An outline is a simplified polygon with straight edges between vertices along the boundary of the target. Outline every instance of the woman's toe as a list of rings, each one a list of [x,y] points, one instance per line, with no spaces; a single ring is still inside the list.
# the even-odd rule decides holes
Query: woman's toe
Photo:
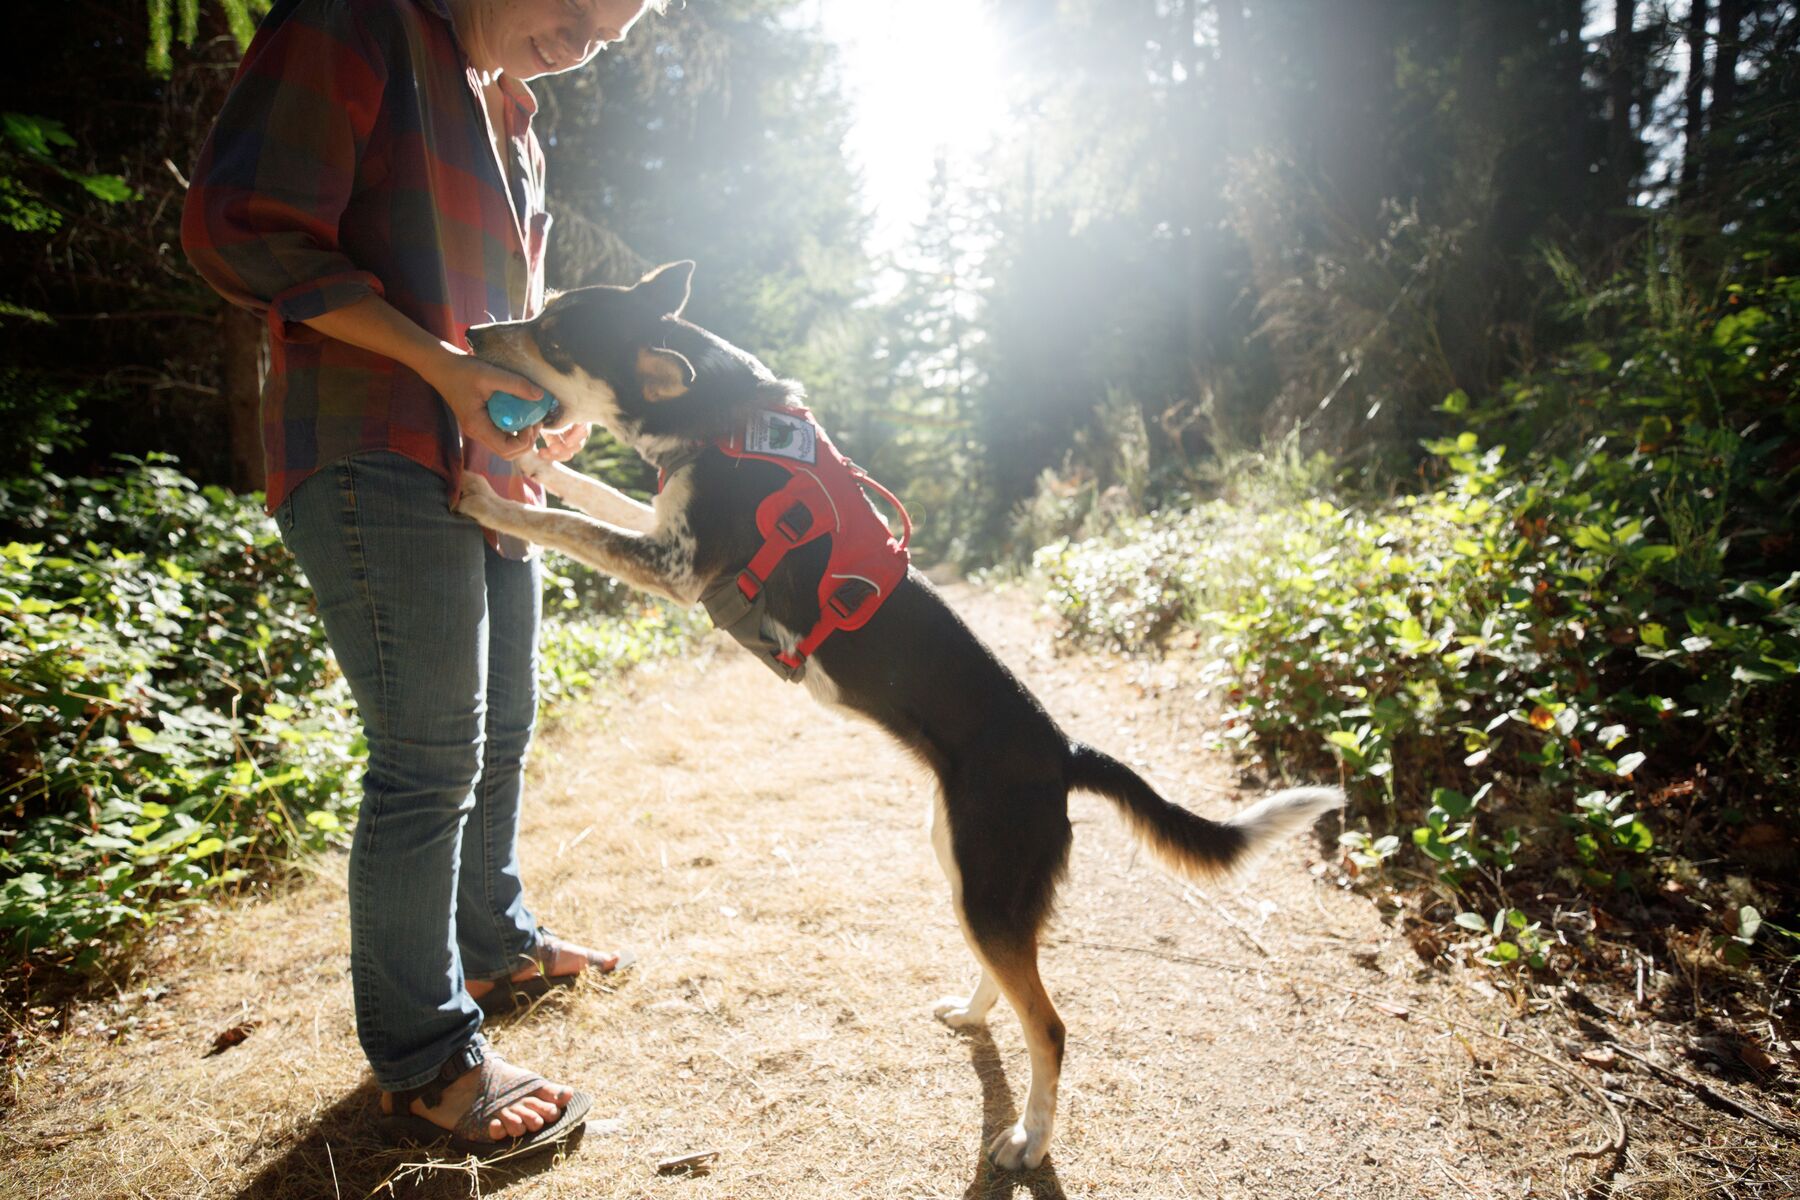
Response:
[[[573,1099],[574,1094],[573,1089],[563,1085],[547,1083],[535,1091],[532,1098],[545,1101],[557,1108],[567,1104]]]
[[[546,1120],[553,1120],[559,1113],[561,1107],[549,1101],[533,1096],[522,1100],[518,1107],[522,1110],[531,1112]]]

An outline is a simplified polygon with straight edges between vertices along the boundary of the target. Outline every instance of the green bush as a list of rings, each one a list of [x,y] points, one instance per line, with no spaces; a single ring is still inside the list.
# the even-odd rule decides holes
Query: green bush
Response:
[[[104,479],[14,478],[0,487],[0,774],[7,783],[0,822],[0,934],[8,957],[43,956],[87,965],[165,915],[239,885],[257,869],[349,840],[365,752],[344,682],[331,661],[307,588],[256,498],[196,486],[164,459],[150,459]],[[681,649],[695,630],[692,617],[640,603],[617,615],[595,616],[581,593],[610,594],[605,587],[551,574],[540,676],[547,709],[565,706],[599,681],[651,656]]]
[[[546,570],[546,614],[540,637],[539,687],[541,708],[551,717],[570,708],[596,685],[650,659],[679,653],[712,627],[703,616],[662,601],[652,601],[595,572],[579,568],[566,577],[551,567]]]
[[[1226,736],[1310,774],[1333,759],[1377,828],[1346,838],[1352,861],[1379,870],[1408,843],[1451,897],[1500,906],[1493,920],[1465,911],[1467,926],[1482,925],[1488,961],[1542,963],[1539,930],[1505,903],[1505,875],[1522,866],[1594,889],[1636,888],[1663,825],[1650,809],[1671,795],[1693,796],[1715,831],[1755,819],[1793,826],[1800,782],[1800,580],[1792,539],[1800,431],[1792,394],[1800,340],[1800,280],[1752,280],[1746,267],[1717,291],[1696,298],[1654,271],[1641,287],[1615,281],[1576,315],[1625,317],[1543,373],[1516,381],[1484,408],[1453,395],[1445,411],[1477,428],[1429,443],[1433,483],[1409,496],[1341,503],[1319,497],[1246,507],[1221,501],[1144,520],[1114,542],[1052,545],[1038,555],[1053,601],[1077,635],[1128,648],[1154,646],[1190,629],[1210,649],[1208,673],[1227,697]],[[1504,435],[1530,452],[1514,456],[1490,439]]]
[[[10,539],[0,549],[0,745],[9,812],[0,840],[0,929],[13,953],[73,955],[84,962],[167,909],[212,896],[259,863],[339,840],[354,809],[361,750],[305,589],[256,501],[194,485],[164,460],[152,459],[108,479],[12,479],[0,494],[0,524]]]

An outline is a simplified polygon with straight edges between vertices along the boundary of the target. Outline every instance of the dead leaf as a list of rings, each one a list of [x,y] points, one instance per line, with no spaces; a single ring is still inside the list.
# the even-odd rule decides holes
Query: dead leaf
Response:
[[[1371,1001],[1372,1006],[1385,1014],[1404,1020],[1409,1018],[1409,1009],[1404,1006],[1383,1001]]]
[[[210,1057],[218,1054],[245,1041],[251,1032],[260,1026],[260,1020],[246,1020],[230,1026],[215,1036],[212,1048],[205,1057]]]
[[[715,1149],[708,1149],[670,1158],[659,1161],[656,1170],[659,1175],[691,1174],[700,1174],[708,1171],[713,1161],[720,1152]]]
[[[1580,1055],[1581,1059],[1591,1065],[1602,1068],[1608,1068],[1614,1065],[1618,1057],[1610,1046],[1604,1046],[1584,1051]]]
[[[1743,1043],[1738,1046],[1737,1052],[1740,1059],[1747,1065],[1759,1072],[1766,1073],[1775,1070],[1777,1065],[1774,1059],[1759,1047],[1751,1043]]]

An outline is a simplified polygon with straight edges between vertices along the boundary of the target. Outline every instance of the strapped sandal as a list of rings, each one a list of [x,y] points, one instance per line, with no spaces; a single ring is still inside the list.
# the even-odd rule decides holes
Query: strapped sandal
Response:
[[[586,967],[576,972],[552,975],[547,971],[559,951],[577,949],[570,944],[546,931],[540,931],[540,943],[534,951],[524,956],[538,964],[538,974],[523,980],[502,979],[475,1001],[487,1019],[502,1017],[527,1007],[555,989],[573,987],[590,969],[601,975],[611,975],[627,970],[635,964],[635,956],[629,949],[609,953],[586,951]],[[615,959],[610,966],[606,965],[608,959]]]
[[[447,1142],[450,1153],[482,1159],[558,1146],[583,1127],[593,1100],[578,1089],[561,1109],[558,1118],[537,1130],[497,1140],[488,1137],[486,1125],[508,1106],[534,1093],[549,1082],[539,1074],[507,1063],[473,1042],[444,1063],[436,1079],[424,1085],[393,1093],[394,1113],[379,1113],[379,1126],[384,1140],[390,1145],[434,1147]],[[441,1104],[444,1088],[471,1070],[481,1072],[475,1101],[452,1130],[410,1111],[413,1099],[423,1099],[428,1108]]]

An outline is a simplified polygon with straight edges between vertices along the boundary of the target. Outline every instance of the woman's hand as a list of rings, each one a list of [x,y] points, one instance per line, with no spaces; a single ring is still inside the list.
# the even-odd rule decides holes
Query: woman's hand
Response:
[[[560,431],[542,431],[543,447],[537,452],[541,458],[553,462],[567,462],[582,448],[591,433],[591,425],[584,423],[574,423]]]
[[[493,424],[487,413],[486,403],[494,392],[508,392],[529,401],[541,399],[543,390],[527,379],[460,350],[448,343],[441,343],[441,352],[431,356],[419,373],[443,398],[454,414],[463,434],[509,462],[532,450],[540,428],[535,425],[508,435]]]

